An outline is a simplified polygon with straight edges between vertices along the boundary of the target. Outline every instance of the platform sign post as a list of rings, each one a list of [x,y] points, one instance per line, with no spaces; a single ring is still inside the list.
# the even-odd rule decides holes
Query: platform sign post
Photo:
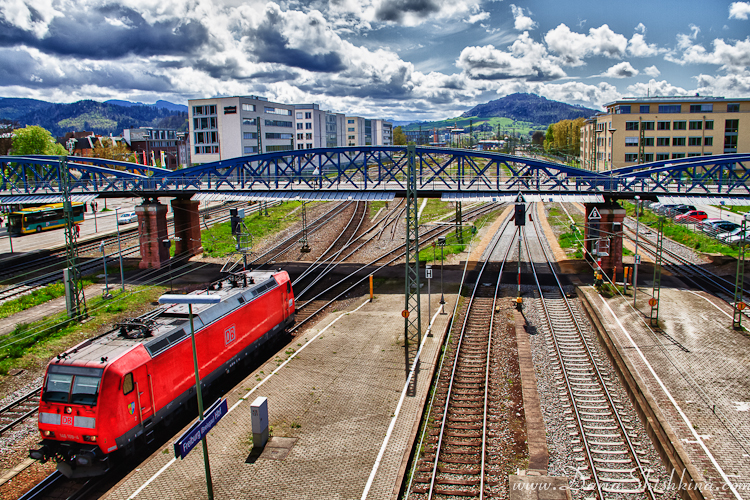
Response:
[[[741,225],[741,232],[742,238],[738,247],[737,267],[734,300],[733,323],[733,329],[741,329],[743,310],[746,306],[743,300],[744,290],[744,276],[745,254],[745,239],[747,235],[746,231],[747,227],[747,219],[743,218]]]
[[[200,295],[186,295],[166,294],[159,297],[158,302],[161,304],[188,304],[194,367],[196,383],[196,391],[200,422],[204,420],[204,413],[196,345],[195,338],[192,304],[215,304],[221,302],[221,297],[217,295],[204,294]],[[214,500],[207,443],[204,433],[202,439],[205,472],[207,485],[208,496],[209,500]]]

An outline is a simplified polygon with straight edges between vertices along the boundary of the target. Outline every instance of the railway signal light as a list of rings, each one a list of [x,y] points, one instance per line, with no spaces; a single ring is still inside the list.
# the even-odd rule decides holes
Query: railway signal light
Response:
[[[237,236],[241,234],[241,225],[244,218],[244,209],[230,208],[230,215],[231,233],[233,236]]]
[[[526,209],[525,204],[521,203],[515,205],[515,212],[514,217],[516,226],[525,226],[525,211]]]

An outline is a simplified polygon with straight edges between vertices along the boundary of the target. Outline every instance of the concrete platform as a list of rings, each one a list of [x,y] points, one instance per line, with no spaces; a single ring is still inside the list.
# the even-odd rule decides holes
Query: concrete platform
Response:
[[[675,446],[669,453],[686,457],[698,484],[705,480],[705,498],[750,499],[750,339],[746,332],[732,330],[732,309],[724,302],[703,292],[675,286],[661,288],[659,315],[661,331],[648,328],[648,323],[650,288],[638,288],[638,311],[632,308],[632,297],[604,299],[591,287],[580,288],[607,333],[642,386],[642,394],[656,406],[655,419],[663,419],[667,425],[666,432]],[[679,486],[680,479],[678,474],[672,481]]]
[[[209,434],[208,440],[215,497],[222,499],[361,499],[366,490],[368,499],[396,498],[441,344],[457,296],[446,294],[448,315],[435,315],[434,336],[426,338],[415,397],[404,397],[405,371],[402,342],[404,321],[400,314],[403,308],[403,295],[377,295],[372,304],[364,298],[358,299],[349,310],[332,314],[245,380],[228,398],[230,411]],[[199,444],[185,460],[175,460],[170,446],[156,453],[102,498],[108,499],[199,499],[207,497],[202,454]],[[275,450],[265,452],[252,463],[246,463],[252,447],[250,403],[259,395],[267,398]],[[440,295],[432,293],[432,312],[438,311]],[[422,312],[426,314],[427,298],[423,293]]]

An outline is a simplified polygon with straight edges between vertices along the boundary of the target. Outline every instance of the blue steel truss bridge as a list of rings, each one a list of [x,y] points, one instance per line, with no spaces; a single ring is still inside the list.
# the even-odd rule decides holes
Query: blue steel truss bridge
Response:
[[[407,187],[407,155],[405,146],[370,146],[342,148],[325,148],[268,153],[235,158],[174,170],[104,159],[70,156],[64,164],[58,156],[1,156],[0,203],[34,199],[59,199],[63,167],[69,171],[72,195],[79,199],[122,197],[267,200],[271,199],[328,200],[341,199],[386,200],[405,195]],[[750,204],[750,155],[734,154],[694,157],[634,165],[603,172],[594,172],[533,157],[461,149],[416,147],[416,186],[420,197],[434,197],[449,201],[513,201],[521,192],[527,201],[576,201],[593,203],[628,198],[684,200],[699,203]]]

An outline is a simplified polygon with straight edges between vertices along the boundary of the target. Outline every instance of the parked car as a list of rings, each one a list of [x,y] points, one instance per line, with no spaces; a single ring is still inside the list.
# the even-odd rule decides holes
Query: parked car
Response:
[[[671,214],[674,215],[680,214],[684,214],[690,211],[695,211],[696,209],[694,206],[690,205],[677,205],[671,209]]]
[[[656,210],[657,215],[658,214],[665,215],[669,214],[670,210],[679,205],[675,204],[661,204]]]
[[[137,216],[135,212],[126,212],[124,213],[119,215],[118,219],[117,221],[118,225],[131,223],[137,221]]]
[[[707,218],[702,221],[696,225],[696,229],[705,232],[710,233],[715,232],[715,225],[723,221],[722,219],[714,218]]]
[[[707,219],[707,215],[706,212],[697,210],[690,210],[676,217],[675,220],[676,223],[682,223],[693,224],[699,221]]]
[[[717,239],[724,241],[728,241],[731,237],[738,235],[741,231],[741,226],[738,225],[736,228],[726,232],[721,233],[717,235]]]

